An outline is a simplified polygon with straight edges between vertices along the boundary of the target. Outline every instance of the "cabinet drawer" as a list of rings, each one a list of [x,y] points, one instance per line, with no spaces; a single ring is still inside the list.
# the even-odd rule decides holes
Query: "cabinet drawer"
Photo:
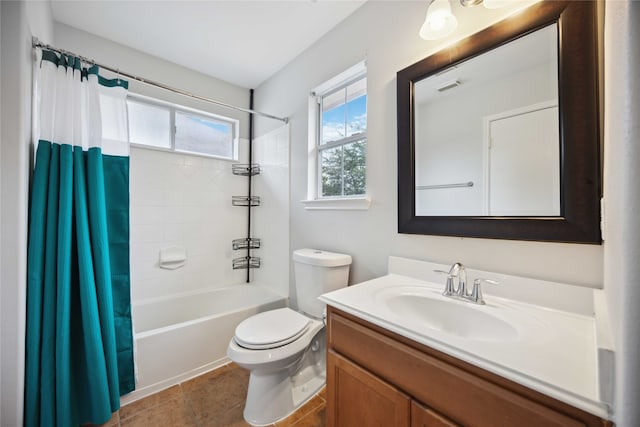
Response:
[[[342,313],[332,308],[329,317],[329,347],[402,390],[418,401],[434,409],[446,419],[464,426],[491,427],[507,426],[530,427],[552,426],[561,427],[596,426],[609,425],[599,418],[546,396],[536,399],[540,393],[517,386],[531,394],[515,392],[499,384],[509,381],[470,365],[468,369],[463,369],[449,362],[446,357],[439,357],[437,352],[419,344],[411,346],[392,338],[394,334]],[[492,381],[486,377],[496,376],[497,381]],[[417,350],[424,347],[425,351]]]

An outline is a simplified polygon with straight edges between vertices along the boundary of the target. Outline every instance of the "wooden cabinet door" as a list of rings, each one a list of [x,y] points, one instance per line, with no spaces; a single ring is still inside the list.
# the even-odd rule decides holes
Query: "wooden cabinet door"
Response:
[[[460,426],[430,408],[425,407],[414,401],[411,404],[411,427],[460,427]]]
[[[399,390],[329,349],[327,357],[327,427],[410,427],[410,398]]]

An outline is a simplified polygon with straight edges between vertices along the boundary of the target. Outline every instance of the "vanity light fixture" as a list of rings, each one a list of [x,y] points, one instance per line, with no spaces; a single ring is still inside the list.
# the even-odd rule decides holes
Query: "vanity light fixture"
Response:
[[[434,40],[446,37],[456,29],[458,24],[457,19],[451,10],[451,6],[448,0],[430,0],[425,20],[419,31],[420,37],[426,40]],[[482,3],[487,9],[494,9],[502,7],[508,4],[510,0],[459,0],[461,5],[465,7],[472,7]]]
[[[453,32],[457,26],[457,20],[451,10],[451,6],[448,0],[432,0],[428,8],[425,20],[420,29],[420,37],[426,40],[434,40],[445,37]]]

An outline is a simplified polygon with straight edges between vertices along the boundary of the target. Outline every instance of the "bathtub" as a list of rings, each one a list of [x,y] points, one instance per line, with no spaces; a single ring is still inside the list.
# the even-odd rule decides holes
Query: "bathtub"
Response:
[[[132,304],[132,313],[134,328],[135,354],[137,378],[136,390],[122,397],[121,405],[129,403],[227,363],[228,359],[226,355],[228,343],[233,336],[236,326],[243,320],[256,313],[286,306],[287,299],[270,291],[265,287],[255,284],[241,284],[207,291],[152,299]]]

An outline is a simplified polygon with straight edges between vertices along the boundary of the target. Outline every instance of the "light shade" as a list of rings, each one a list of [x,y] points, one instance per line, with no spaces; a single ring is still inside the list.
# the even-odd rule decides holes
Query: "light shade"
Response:
[[[483,4],[485,8],[490,9],[496,9],[507,6],[508,5],[514,1],[512,0],[484,0]]]
[[[448,0],[433,0],[427,10],[425,21],[420,30],[420,37],[426,40],[433,40],[445,37],[453,32],[457,26],[457,19],[452,13],[450,4]]]

